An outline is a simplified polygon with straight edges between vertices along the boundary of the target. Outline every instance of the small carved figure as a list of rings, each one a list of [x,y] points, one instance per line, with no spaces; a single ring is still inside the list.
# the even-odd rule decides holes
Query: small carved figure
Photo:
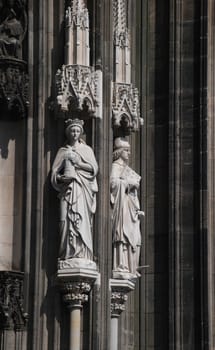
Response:
[[[141,243],[140,222],[139,217],[145,214],[140,209],[137,191],[139,187],[141,177],[127,165],[130,153],[130,144],[124,139],[120,138],[116,138],[114,144],[113,162],[110,182],[111,186],[111,202],[113,210],[112,219],[113,231],[113,275],[122,277],[130,274],[135,277],[139,276],[137,269],[139,261]]]
[[[26,23],[25,12],[24,7],[21,1],[15,0],[9,0],[3,2],[3,8],[1,11],[2,13],[0,19],[0,57],[11,57],[21,59],[22,57],[22,42],[25,32],[25,27]],[[22,24],[21,17],[24,19]]]
[[[92,227],[92,216],[95,212],[96,208],[96,193],[98,190],[96,178],[98,170],[98,166],[92,149],[82,141],[80,137],[83,132],[83,122],[78,119],[66,121],[66,134],[68,142],[64,146],[60,148],[57,154],[53,165],[51,182],[54,188],[59,192],[60,206],[60,231],[61,241],[60,246],[59,259],[82,258],[82,259],[93,260]]]

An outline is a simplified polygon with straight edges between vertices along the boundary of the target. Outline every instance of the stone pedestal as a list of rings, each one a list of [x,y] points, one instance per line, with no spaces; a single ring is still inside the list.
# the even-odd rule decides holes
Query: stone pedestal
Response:
[[[81,313],[84,303],[88,301],[88,296],[91,290],[94,283],[97,279],[99,275],[96,264],[92,261],[90,261],[83,259],[70,259],[68,260],[60,260],[58,265],[57,278],[57,283],[59,286],[64,302],[67,306],[69,310],[70,314],[70,350],[81,350]]]
[[[119,318],[121,314],[125,309],[125,304],[128,298],[128,293],[134,290],[135,288],[135,284],[133,281],[124,279],[111,279],[110,283],[111,285],[111,343],[110,350],[118,350],[118,324]]]

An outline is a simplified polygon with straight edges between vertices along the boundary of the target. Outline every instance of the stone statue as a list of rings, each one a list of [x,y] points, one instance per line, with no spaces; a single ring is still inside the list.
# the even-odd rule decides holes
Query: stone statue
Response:
[[[10,57],[21,59],[22,57],[22,41],[24,37],[26,29],[26,16],[24,6],[21,1],[17,0],[5,0],[2,4],[1,14],[0,19],[0,57]]]
[[[75,258],[80,259],[93,260],[92,227],[92,216],[95,212],[96,208],[96,193],[98,190],[96,178],[98,167],[93,151],[80,137],[83,132],[83,122],[77,118],[73,120],[69,119],[66,123],[66,129],[67,143],[59,149],[53,164],[51,181],[54,188],[59,192],[60,206],[60,233],[61,239],[59,255],[60,260]]]
[[[141,243],[140,222],[139,217],[145,214],[140,209],[137,191],[139,187],[141,177],[127,165],[130,153],[130,144],[124,139],[120,138],[116,138],[114,144],[113,162],[110,182],[111,190],[112,217],[113,233],[113,278],[130,278],[126,276],[138,277],[137,266],[138,268]]]

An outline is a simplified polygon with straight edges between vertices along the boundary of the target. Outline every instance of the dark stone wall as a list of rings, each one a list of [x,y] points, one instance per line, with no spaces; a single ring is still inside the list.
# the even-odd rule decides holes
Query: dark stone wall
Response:
[[[143,116],[145,120],[141,144],[143,185],[142,200],[146,213],[144,228],[144,245],[143,262],[150,265],[141,281],[140,296],[141,320],[140,349],[206,349],[208,345],[207,310],[207,226],[206,221],[207,199],[207,141],[206,79],[207,55],[207,1],[174,1],[142,1],[142,49],[140,70],[141,74],[141,92]]]

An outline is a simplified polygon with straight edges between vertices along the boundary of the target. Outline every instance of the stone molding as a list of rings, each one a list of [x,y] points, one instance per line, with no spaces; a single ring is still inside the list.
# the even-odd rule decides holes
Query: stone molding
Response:
[[[1,271],[0,274],[0,330],[7,330],[24,331],[26,327],[28,318],[28,314],[24,311],[24,307],[23,303],[24,299],[23,290],[24,278],[24,274],[20,272],[6,271]]]
[[[86,270],[89,269],[91,272],[94,271],[97,273],[97,267],[95,262],[91,260],[87,260],[82,258],[70,258],[72,259],[68,259],[64,260],[60,259],[58,261],[58,269],[59,273],[61,269],[64,273],[69,270],[71,270],[73,271],[77,269],[80,269],[80,271],[83,271],[83,266],[85,271]]]

